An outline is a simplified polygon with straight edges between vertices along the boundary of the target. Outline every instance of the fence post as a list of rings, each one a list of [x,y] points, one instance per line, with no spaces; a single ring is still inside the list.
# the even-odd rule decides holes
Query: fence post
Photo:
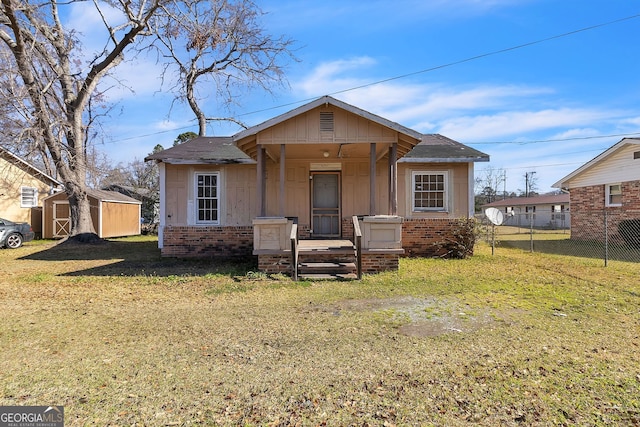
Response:
[[[534,214],[533,207],[529,216],[530,220],[530,252],[532,253],[534,252],[533,233]]]
[[[604,241],[605,245],[604,256],[604,266],[607,267],[608,265],[608,252],[609,248],[608,229],[608,212],[605,208],[604,213]]]

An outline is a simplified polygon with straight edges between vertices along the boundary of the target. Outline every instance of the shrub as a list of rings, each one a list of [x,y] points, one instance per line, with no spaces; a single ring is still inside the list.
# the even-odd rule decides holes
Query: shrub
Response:
[[[618,231],[624,240],[626,244],[632,247],[636,248],[640,248],[640,219],[632,219],[628,220],[622,220],[618,225]]]

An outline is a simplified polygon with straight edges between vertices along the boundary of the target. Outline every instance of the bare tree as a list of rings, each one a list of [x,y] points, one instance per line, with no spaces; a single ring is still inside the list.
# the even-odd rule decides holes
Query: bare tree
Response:
[[[205,136],[207,123],[211,121],[230,121],[247,128],[242,122],[231,116],[208,116],[201,106],[205,92],[203,88],[213,84],[216,90],[215,101],[226,111],[235,102],[239,90],[257,86],[269,92],[279,85],[284,84],[284,63],[289,59],[294,59],[292,52],[293,41],[284,37],[275,38],[266,33],[258,19],[264,14],[252,0],[220,0],[216,1],[186,0],[183,8],[163,8],[164,16],[155,22],[158,39],[165,48],[164,54],[173,60],[167,62],[164,71],[165,79],[177,66],[178,76],[172,89],[177,93],[176,100],[187,103],[197,118],[200,136]]]
[[[68,197],[71,214],[71,237],[87,236],[91,241],[96,237],[90,215],[90,207],[87,195],[87,158],[88,130],[92,120],[90,112],[91,101],[96,100],[98,83],[115,67],[123,61],[125,52],[134,44],[137,38],[148,34],[149,22],[160,6],[159,1],[133,1],[93,2],[96,11],[101,18],[108,35],[104,48],[85,64],[80,57],[80,45],[75,32],[63,27],[59,7],[69,7],[74,5],[74,1],[63,4],[55,0],[33,1],[0,0],[0,39],[11,53],[11,58],[26,93],[25,100],[33,126],[33,140],[45,147],[65,188]],[[118,24],[111,24],[107,16],[113,15],[113,11],[118,11]]]
[[[219,119],[239,121],[229,117],[206,117],[198,105],[197,83],[217,82],[216,98],[227,106],[233,103],[235,90],[255,84],[269,91],[274,83],[283,83],[283,69],[278,62],[289,54],[291,42],[283,38],[275,39],[267,35],[257,21],[261,13],[254,3],[248,0],[115,0],[87,2],[76,0],[61,3],[54,0],[0,0],[0,42],[8,62],[1,65],[8,73],[0,82],[7,90],[0,90],[1,102],[10,101],[20,105],[17,110],[5,107],[0,113],[20,119],[23,126],[14,126],[14,132],[22,131],[27,137],[22,139],[45,154],[43,161],[52,163],[59,178],[64,184],[71,212],[71,237],[97,239],[90,215],[87,182],[92,151],[89,147],[99,124],[95,106],[103,101],[101,83],[128,55],[132,57],[157,43],[170,61],[176,61],[180,76],[174,88],[189,104],[198,118],[201,134],[206,133],[206,121]],[[105,35],[104,46],[91,56],[85,56],[78,38],[80,34],[62,23],[61,16],[68,16],[72,8],[80,5],[91,6],[99,18]],[[172,68],[168,63],[165,73]]]
[[[501,193],[501,186],[504,186],[506,179],[506,171],[503,169],[498,169],[491,167],[487,167],[475,180],[475,193],[481,200],[477,200],[477,204],[486,204],[495,201]],[[502,190],[502,194],[504,195],[504,190]]]

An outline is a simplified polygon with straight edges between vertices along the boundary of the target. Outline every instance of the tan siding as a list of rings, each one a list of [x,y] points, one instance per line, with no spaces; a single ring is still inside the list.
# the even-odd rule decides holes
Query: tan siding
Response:
[[[189,188],[193,186],[189,177],[189,172],[192,166],[178,165],[166,165],[165,174],[166,172],[166,225],[178,225],[182,226],[187,225],[187,202],[189,194]]]
[[[166,206],[166,216],[165,221],[167,226],[189,226],[189,205],[194,206],[194,174],[202,172],[220,172],[220,182],[223,199],[220,208],[220,225],[237,226],[250,225],[257,212],[256,203],[257,199],[256,190],[256,167],[252,165],[238,165],[216,166],[199,165],[195,166],[166,164],[165,168]]]
[[[400,163],[398,169],[398,214],[410,218],[459,218],[468,216],[469,208],[469,200],[468,185],[469,173],[467,163],[438,164]],[[412,212],[411,207],[412,187],[411,183],[412,171],[449,171],[449,177],[448,187],[449,193],[449,209],[447,213],[439,212]]]
[[[130,236],[140,234],[140,205],[136,204],[106,202],[102,202],[102,233],[101,237],[105,238],[114,237]]]
[[[640,146],[636,145],[632,145],[623,148],[584,172],[575,177],[568,184],[569,188],[584,187],[611,183],[635,181],[640,179],[640,159],[633,159],[633,153],[640,150]]]
[[[222,225],[231,226],[240,226],[251,225],[252,219],[256,216],[257,212],[256,204],[257,200],[256,187],[256,167],[253,165],[249,166],[245,165],[235,165],[222,168],[225,199],[223,208],[224,214],[224,220]]]
[[[50,239],[54,238],[53,227],[53,215],[54,203],[57,202],[68,203],[68,199],[66,193],[59,193],[47,198],[44,202],[43,211],[43,238]]]
[[[31,213],[31,208],[23,208],[20,206],[21,196],[21,187],[24,186],[38,189],[38,206],[42,206],[42,200],[47,196],[51,188],[49,184],[45,183],[29,174],[22,169],[14,165],[3,158],[0,158],[0,215],[9,220],[19,222],[27,222],[31,223],[38,218],[32,218]]]
[[[258,144],[277,144],[286,143],[304,144],[317,143],[329,140],[339,143],[366,143],[379,142],[390,143],[397,142],[397,132],[364,118],[337,108],[322,106],[261,131],[257,137]],[[326,132],[321,134],[319,117],[321,111],[334,111],[334,129],[333,138],[327,139]]]

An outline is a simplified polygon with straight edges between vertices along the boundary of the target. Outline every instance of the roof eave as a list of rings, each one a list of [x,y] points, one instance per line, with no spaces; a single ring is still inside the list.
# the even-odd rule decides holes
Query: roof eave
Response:
[[[414,157],[405,157],[397,161],[400,163],[464,163],[487,162],[491,160],[487,157],[483,157],[455,158],[432,158],[420,157],[422,158]]]
[[[562,189],[567,188],[566,183],[585,171],[608,157],[626,144],[640,145],[640,139],[636,138],[623,138],[623,139],[578,168],[555,183],[550,187]]]
[[[164,163],[176,165],[220,165],[243,164],[256,164],[256,161],[252,159],[210,159],[212,160],[204,159],[179,159],[169,158],[167,159],[153,159]]]

